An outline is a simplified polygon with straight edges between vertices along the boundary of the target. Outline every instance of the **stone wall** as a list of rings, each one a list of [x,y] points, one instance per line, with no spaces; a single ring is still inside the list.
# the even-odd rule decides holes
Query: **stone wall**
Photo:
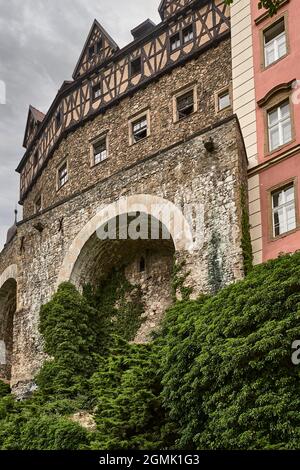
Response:
[[[243,277],[243,256],[241,246],[242,232],[241,187],[246,184],[246,161],[238,124],[234,116],[206,130],[196,133],[167,151],[151,156],[73,196],[50,208],[43,213],[19,224],[17,234],[11,243],[0,255],[0,274],[13,263],[17,264],[18,271],[17,278],[18,289],[17,308],[14,323],[14,346],[11,384],[17,392],[22,394],[39,368],[44,358],[42,342],[38,332],[39,309],[42,304],[48,301],[55,290],[66,259],[72,259],[73,242],[79,234],[84,232],[100,209],[124,196],[143,194],[158,196],[173,203],[183,212],[186,207],[191,208],[189,215],[193,227],[199,227],[194,236],[202,242],[189,251],[179,247],[180,243],[174,243],[177,260],[186,262],[185,271],[188,275],[186,285],[192,288],[194,298],[201,292],[210,292]],[[106,244],[100,240],[74,247],[82,254],[85,249],[89,260],[95,259],[98,263],[83,262],[76,267],[78,278],[88,275],[89,270],[98,268],[101,272],[105,266],[113,267],[116,260],[110,241]],[[153,273],[161,271],[162,283],[155,292],[155,277],[147,284],[147,279],[140,279],[147,300],[150,323],[154,323],[161,317],[163,305],[158,309],[159,299],[163,297],[164,285],[169,285],[170,252],[165,260],[162,255]],[[214,143],[214,150],[210,152],[203,146],[211,137]],[[201,204],[204,212],[200,217],[193,209]],[[135,262],[134,250],[127,261],[129,265]],[[169,303],[170,291],[168,286],[164,300]],[[141,339],[145,338],[142,330]]]
[[[231,114],[231,110],[227,109],[217,114],[215,106],[215,92],[230,84],[231,78],[231,56],[230,39],[221,42],[217,47],[208,50],[195,59],[163,76],[158,80],[139,90],[132,96],[122,100],[115,106],[82,127],[71,133],[63,140],[24,202],[24,219],[32,216],[34,212],[34,203],[40,193],[43,198],[43,207],[46,208],[71,195],[109,177],[119,171],[155,153],[163,150],[192,135],[197,131],[206,127]],[[189,85],[195,84],[197,91],[197,112],[180,122],[173,123],[174,107],[174,93]],[[149,109],[150,117],[150,134],[147,139],[130,146],[129,131],[129,119],[144,109]],[[91,142],[101,134],[108,132],[108,145],[109,159],[91,168],[90,150]],[[56,190],[57,168],[66,158],[68,162],[69,172],[69,182],[58,191]]]

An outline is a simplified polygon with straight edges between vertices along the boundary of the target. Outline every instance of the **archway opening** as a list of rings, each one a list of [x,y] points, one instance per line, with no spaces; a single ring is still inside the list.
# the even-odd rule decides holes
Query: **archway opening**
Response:
[[[144,308],[144,321],[136,337],[136,342],[144,342],[148,340],[150,334],[159,324],[165,311],[171,304],[173,300],[172,282],[175,248],[173,241],[165,226],[151,215],[138,213],[141,227],[137,227],[137,231],[133,234],[131,223],[135,223],[136,215],[129,215],[125,222],[121,216],[112,219],[94,233],[84,245],[73,268],[70,280],[79,288],[89,284],[96,287],[114,271],[122,271],[132,286],[138,286]],[[107,233],[107,227],[113,227],[115,238],[102,239],[99,234]]]
[[[12,360],[13,350],[13,332],[14,316],[16,311],[17,299],[17,284],[15,279],[8,279],[0,289],[0,378],[6,381],[10,381],[11,377]]]

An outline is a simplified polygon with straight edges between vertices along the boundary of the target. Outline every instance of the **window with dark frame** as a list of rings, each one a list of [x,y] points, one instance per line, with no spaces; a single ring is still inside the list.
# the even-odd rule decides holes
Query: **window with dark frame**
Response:
[[[194,112],[195,107],[194,98],[194,90],[191,90],[176,98],[177,105],[177,109],[178,117],[179,120],[184,118],[190,115]]]
[[[142,61],[140,56],[139,58],[132,60],[130,64],[130,73],[131,77],[135,76],[142,73]]]
[[[61,110],[56,113],[55,122],[56,130],[57,130],[61,127],[62,123],[62,115]]]
[[[59,168],[58,173],[58,186],[59,190],[61,188],[67,183],[68,179],[68,171],[67,162],[66,162]]]
[[[192,23],[191,25],[190,25],[183,29],[183,34],[182,32],[183,38],[183,44],[187,44],[188,43],[194,39],[194,28]]]
[[[171,52],[175,51],[176,50],[181,46],[180,34],[179,32],[175,34],[170,38],[170,48]]]
[[[270,65],[278,60],[287,54],[287,40],[285,28],[285,22],[283,17],[280,20],[266,30],[265,30],[263,34],[264,38],[264,49],[265,65],[266,67]]]
[[[107,158],[107,139],[108,138],[104,137],[98,141],[94,144],[93,145],[93,165],[96,165],[106,160]]]
[[[102,90],[101,89],[101,84],[97,84],[92,87],[92,96],[93,100],[94,100],[98,99],[101,95]]]
[[[97,54],[99,54],[103,48],[103,42],[102,38],[100,38],[97,43],[96,46],[96,50]]]
[[[146,115],[141,118],[133,122],[132,123],[132,138],[134,143],[136,143],[144,139],[148,136],[148,126],[147,117]]]
[[[272,201],[272,214],[273,232],[273,236],[276,237],[295,229],[296,227],[296,216],[295,193],[295,187],[293,183],[292,183],[280,189],[275,191],[271,193]]]

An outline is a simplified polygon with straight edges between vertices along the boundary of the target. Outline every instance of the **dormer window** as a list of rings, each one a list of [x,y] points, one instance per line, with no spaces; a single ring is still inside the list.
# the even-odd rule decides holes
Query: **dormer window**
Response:
[[[57,130],[61,127],[62,123],[62,115],[61,111],[58,111],[55,118],[55,122],[56,130]]]
[[[88,52],[89,59],[92,59],[95,55],[100,53],[103,48],[103,41],[101,37],[95,44],[89,47]]]
[[[180,48],[181,44],[180,35],[180,33],[177,33],[171,37],[170,40],[170,46],[171,52],[173,52],[179,48]]]
[[[92,94],[93,100],[95,100],[99,98],[100,98],[101,94],[101,84],[98,84],[92,87]]]
[[[142,73],[142,62],[141,57],[140,57],[136,59],[131,61],[130,66],[130,76],[132,77],[138,75]]]
[[[191,24],[183,30],[183,43],[184,45],[190,42],[194,39],[194,31],[193,24]]]

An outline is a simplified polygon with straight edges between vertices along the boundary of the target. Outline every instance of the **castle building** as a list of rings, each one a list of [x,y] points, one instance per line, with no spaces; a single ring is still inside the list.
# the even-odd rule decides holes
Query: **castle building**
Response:
[[[25,153],[17,169],[20,174],[20,202],[23,207],[23,219],[10,229],[5,247],[0,255],[0,340],[5,346],[6,362],[0,366],[0,376],[11,383],[13,390],[21,396],[30,390],[35,375],[45,358],[38,328],[40,307],[50,299],[60,283],[70,281],[80,289],[86,284],[96,285],[115,269],[122,269],[130,282],[139,286],[145,310],[145,320],[136,338],[137,343],[147,341],[149,334],[159,323],[165,310],[173,301],[174,260],[180,270],[181,285],[195,297],[203,292],[213,292],[244,277],[251,254],[248,213],[250,217],[254,262],[259,263],[283,251],[297,249],[297,131],[290,98],[292,80],[297,76],[289,53],[296,54],[296,32],[290,27],[289,45],[283,59],[282,19],[287,34],[287,11],[296,1],[283,2],[278,17],[271,20],[255,11],[248,0],[237,0],[231,10],[220,0],[162,0],[159,6],[161,21],[157,26],[149,19],[132,30],[133,41],[122,49],[96,19],[93,23],[74,71],[72,80],[63,83],[46,115],[30,105],[24,139]],[[148,227],[144,235],[128,237],[133,225]],[[259,63],[260,46],[264,48],[267,65]],[[115,237],[101,237],[110,228],[115,232]],[[281,68],[274,77],[272,67]],[[156,226],[158,236],[152,236]],[[291,59],[291,66],[283,65]]]

